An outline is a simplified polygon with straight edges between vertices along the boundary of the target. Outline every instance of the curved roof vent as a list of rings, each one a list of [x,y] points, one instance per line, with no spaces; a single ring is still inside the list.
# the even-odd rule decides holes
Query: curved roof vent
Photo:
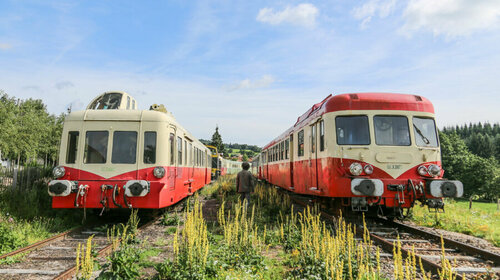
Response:
[[[357,94],[349,94],[350,98],[354,100],[358,100],[359,99]]]
[[[416,95],[414,95],[417,102],[418,101],[422,101],[422,98],[420,96]]]

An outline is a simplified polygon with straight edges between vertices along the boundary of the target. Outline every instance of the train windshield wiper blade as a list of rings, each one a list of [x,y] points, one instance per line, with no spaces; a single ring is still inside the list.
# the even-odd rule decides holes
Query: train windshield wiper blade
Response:
[[[430,144],[430,142],[428,138],[424,136],[420,129],[414,124],[413,125],[414,127],[417,132],[421,137],[425,144],[428,145]]]

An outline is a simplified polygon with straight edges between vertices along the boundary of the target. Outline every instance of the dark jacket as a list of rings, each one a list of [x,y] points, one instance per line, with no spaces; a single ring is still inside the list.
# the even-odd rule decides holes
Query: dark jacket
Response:
[[[253,192],[254,190],[254,184],[255,186],[253,175],[247,170],[241,170],[237,175],[236,180],[237,192]]]

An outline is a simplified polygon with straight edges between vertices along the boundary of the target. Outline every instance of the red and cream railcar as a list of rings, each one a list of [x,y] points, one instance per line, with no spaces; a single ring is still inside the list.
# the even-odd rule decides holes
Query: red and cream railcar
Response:
[[[59,166],[54,169],[54,175],[57,179],[49,183],[48,191],[52,198],[52,208],[162,208],[174,204],[210,182],[211,172],[210,150],[194,137],[176,121],[172,114],[166,111],[163,106],[154,105],[148,110],[137,110],[135,99],[123,92],[108,92],[94,99],[85,111],[72,112],[66,117],[63,129],[59,157]]]
[[[425,98],[416,95],[383,93],[355,93],[329,96],[321,102],[313,105],[306,113],[299,117],[294,125],[266,146],[253,166],[254,171],[260,179],[297,193],[328,198],[338,206],[343,206],[355,211],[366,211],[373,205],[385,215],[399,215],[404,208],[411,208],[416,199],[425,203],[432,209],[443,209],[442,197],[460,197],[463,193],[463,184],[458,181],[450,181],[443,179],[444,172],[441,168],[440,150],[432,103]]]

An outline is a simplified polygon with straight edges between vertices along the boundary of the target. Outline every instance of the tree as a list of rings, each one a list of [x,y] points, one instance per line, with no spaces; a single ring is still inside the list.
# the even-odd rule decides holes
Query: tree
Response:
[[[213,133],[210,145],[215,146],[217,149],[219,153],[221,153],[225,154],[225,149],[224,144],[223,144],[221,135],[220,135],[218,130],[218,126],[217,125],[214,134]]]

